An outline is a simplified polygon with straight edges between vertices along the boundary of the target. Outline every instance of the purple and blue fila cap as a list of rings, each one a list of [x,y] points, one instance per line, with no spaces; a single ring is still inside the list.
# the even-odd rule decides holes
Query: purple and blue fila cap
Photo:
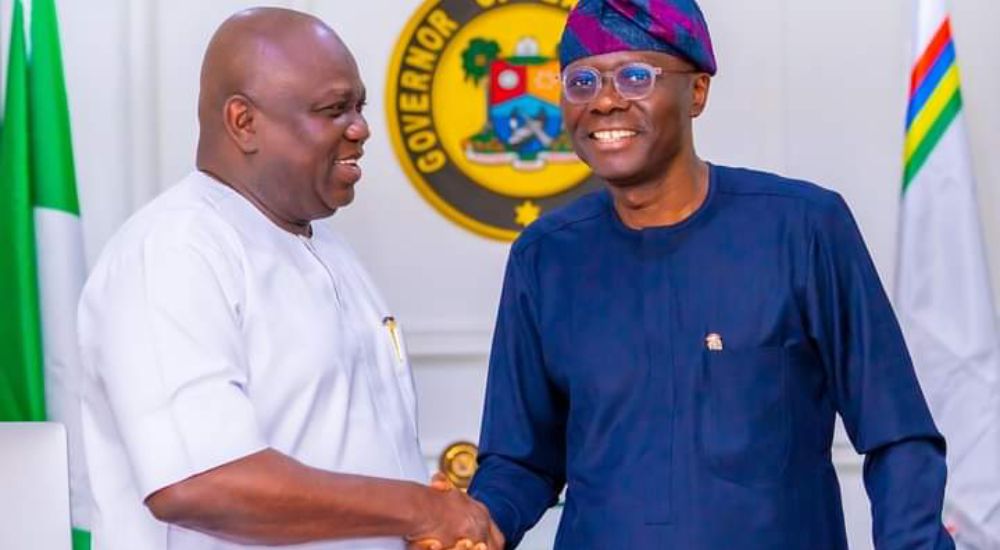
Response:
[[[707,23],[695,0],[580,0],[569,14],[559,47],[560,65],[563,69],[571,63],[584,57],[622,51],[654,51],[666,53],[687,60],[699,71],[714,75],[717,67]]]

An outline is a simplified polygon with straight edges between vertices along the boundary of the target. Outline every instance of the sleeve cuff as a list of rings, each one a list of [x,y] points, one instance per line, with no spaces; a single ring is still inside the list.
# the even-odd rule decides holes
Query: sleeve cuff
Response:
[[[503,534],[506,541],[506,547],[510,549],[514,548],[520,541],[524,534],[520,524],[520,520],[519,515],[515,507],[505,499],[501,497],[493,496],[480,492],[474,491],[472,496],[484,504],[489,511],[492,519]]]
[[[239,389],[232,387],[222,391],[205,388],[181,393],[171,404],[147,413],[143,419],[129,423],[124,435],[139,490],[144,498],[158,490],[198,474],[244,457],[268,447],[261,435],[251,406]],[[185,401],[198,401],[197,407]]]

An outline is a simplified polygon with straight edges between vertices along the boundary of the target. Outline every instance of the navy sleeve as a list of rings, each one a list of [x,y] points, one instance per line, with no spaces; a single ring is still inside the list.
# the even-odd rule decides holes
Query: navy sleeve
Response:
[[[479,466],[469,493],[485,504],[507,540],[507,548],[515,548],[526,531],[538,521],[546,509],[554,505],[565,483],[565,425],[567,413],[565,400],[546,375],[534,296],[528,280],[524,276],[516,255],[513,251],[508,261],[490,359],[480,443]]]
[[[901,331],[856,224],[843,200],[838,195],[819,207],[812,224],[807,283],[807,326],[824,365],[829,391],[856,451],[865,454],[864,480],[872,506],[875,547],[880,550],[909,548],[946,549],[955,548],[941,521],[946,473],[944,440],[936,428],[921,391]]]

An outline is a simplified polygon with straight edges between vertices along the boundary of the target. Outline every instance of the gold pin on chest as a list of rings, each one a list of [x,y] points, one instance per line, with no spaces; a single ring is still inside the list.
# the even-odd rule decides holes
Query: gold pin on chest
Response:
[[[398,326],[393,316],[385,316],[382,321],[383,325],[388,329],[394,351],[397,361],[402,362],[403,360],[402,351],[399,339]]]
[[[706,348],[710,351],[723,351],[723,341],[721,336],[717,333],[711,333],[706,336],[705,341]]]

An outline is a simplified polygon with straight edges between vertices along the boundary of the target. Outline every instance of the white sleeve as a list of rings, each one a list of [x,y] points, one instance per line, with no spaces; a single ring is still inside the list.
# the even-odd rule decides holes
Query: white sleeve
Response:
[[[93,368],[101,383],[143,498],[156,490],[265,448],[246,389],[248,373],[238,314],[242,278],[222,252],[189,235],[154,233],[104,265],[84,293],[80,315]]]

